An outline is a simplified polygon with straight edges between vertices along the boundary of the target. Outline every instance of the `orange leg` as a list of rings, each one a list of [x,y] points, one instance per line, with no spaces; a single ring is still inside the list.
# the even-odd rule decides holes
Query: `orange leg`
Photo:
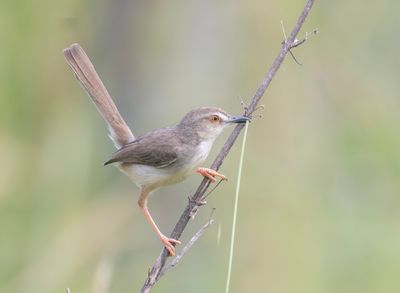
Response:
[[[155,222],[154,221],[147,207],[147,197],[148,193],[143,192],[143,189],[140,194],[139,200],[138,202],[139,206],[143,212],[147,220],[157,234],[164,246],[168,251],[171,256],[175,256],[175,249],[174,245],[176,244],[180,244],[182,243],[178,240],[171,238],[166,237],[159,229]]]
[[[206,168],[199,168],[195,171],[198,173],[209,179],[213,182],[216,182],[216,177],[219,177],[223,180],[227,180],[227,177],[222,174],[221,174],[216,171],[212,169]]]

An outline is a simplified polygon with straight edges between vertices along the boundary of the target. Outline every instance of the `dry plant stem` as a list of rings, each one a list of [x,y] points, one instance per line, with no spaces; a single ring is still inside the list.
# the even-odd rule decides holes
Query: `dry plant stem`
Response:
[[[283,43],[282,47],[269,70],[245,110],[244,115],[251,116],[272,80],[286,56],[295,43],[295,39],[301,28],[308,14],[314,3],[314,0],[308,0],[291,33],[288,39]],[[200,206],[199,204],[202,200],[207,189],[210,185],[210,181],[207,179],[203,179],[179,219],[172,232],[170,238],[179,239],[187,225],[192,215],[194,215]],[[150,271],[140,292],[143,293],[150,292],[151,289],[160,278],[160,274],[165,265],[168,255],[167,249],[163,249]],[[218,170],[232,147],[244,126],[245,125],[237,125],[225,143],[217,157],[211,166],[211,169]]]
[[[169,265],[164,267],[161,271],[157,278],[157,280],[159,279],[166,273],[176,266],[182,259],[187,253],[193,245],[202,235],[209,226],[213,224],[214,221],[212,217],[215,210],[215,208],[214,208],[211,213],[208,221],[188,242],[185,246],[171,262]]]

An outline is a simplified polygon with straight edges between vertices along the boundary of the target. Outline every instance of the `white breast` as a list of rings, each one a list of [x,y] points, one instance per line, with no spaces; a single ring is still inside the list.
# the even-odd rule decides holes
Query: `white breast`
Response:
[[[198,147],[197,151],[195,155],[192,159],[190,165],[191,170],[197,169],[199,167],[203,164],[207,157],[211,149],[213,142],[212,140],[207,140],[209,141],[204,141],[199,144]]]

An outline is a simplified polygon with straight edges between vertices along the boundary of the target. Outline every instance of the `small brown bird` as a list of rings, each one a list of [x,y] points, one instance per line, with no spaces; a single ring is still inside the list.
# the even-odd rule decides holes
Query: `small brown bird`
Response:
[[[154,130],[144,135],[135,138],[118,111],[111,98],[96,72],[92,64],[82,48],[78,44],[74,44],[64,50],[66,59],[78,80],[93,100],[99,111],[108,124],[111,138],[118,149],[104,165],[114,163],[117,167],[134,181],[140,189],[138,204],[147,219],[165,247],[171,255],[175,254],[174,244],[180,244],[179,240],[166,237],[158,228],[147,208],[147,198],[149,194],[160,187],[180,182],[194,172],[199,173],[214,182],[218,176],[225,180],[226,177],[212,169],[200,167],[207,157],[214,141],[225,127],[233,123],[245,123],[250,118],[241,116],[232,116],[223,110],[215,107],[206,107],[195,109],[186,114],[180,122],[173,126]]]

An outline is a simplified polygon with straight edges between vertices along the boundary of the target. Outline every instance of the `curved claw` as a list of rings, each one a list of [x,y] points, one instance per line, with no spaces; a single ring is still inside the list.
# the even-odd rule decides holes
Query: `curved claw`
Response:
[[[220,177],[223,180],[227,180],[227,177],[220,173],[212,169],[206,168],[199,168],[195,171],[198,173],[209,179],[213,182],[216,182],[216,177]]]
[[[167,236],[162,235],[160,239],[164,246],[168,251],[171,256],[174,256],[175,254],[175,249],[174,244],[181,244],[181,241],[171,238],[165,237]]]

